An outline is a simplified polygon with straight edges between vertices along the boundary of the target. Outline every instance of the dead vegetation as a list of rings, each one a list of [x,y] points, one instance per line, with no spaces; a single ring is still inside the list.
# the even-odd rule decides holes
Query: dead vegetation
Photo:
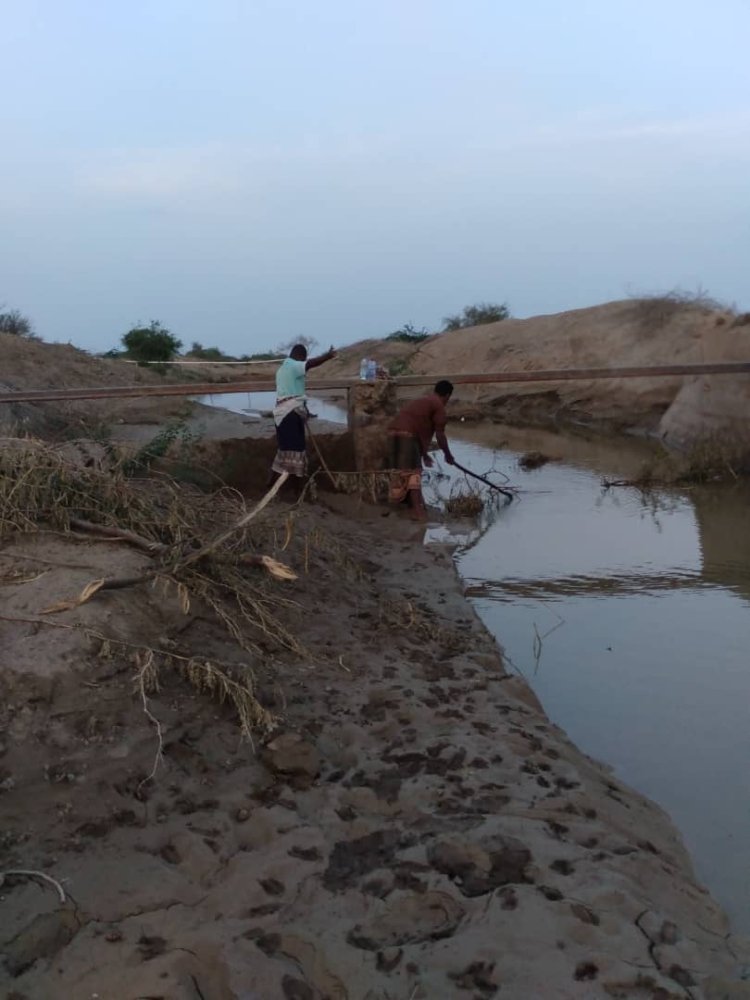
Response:
[[[336,491],[351,495],[356,495],[373,503],[378,503],[388,498],[390,475],[387,471],[376,471],[370,472],[366,471],[356,472],[343,471],[331,473],[333,485]]]
[[[485,508],[486,499],[481,493],[470,488],[460,488],[448,497],[445,502],[445,509],[451,515],[459,517],[475,517],[482,513]]]
[[[447,650],[461,649],[464,643],[463,635],[454,628],[445,625],[432,613],[412,600],[381,595],[378,606],[378,619],[380,628],[388,633],[401,632],[409,634],[414,640],[422,643],[435,642]]]
[[[711,483],[730,482],[750,473],[750,458],[746,446],[717,435],[704,438],[686,452],[664,452],[645,462],[635,477],[626,480],[604,479],[601,484],[606,488],[619,487],[631,487],[646,491],[667,486],[683,487]]]
[[[497,510],[502,502],[509,503],[516,497],[518,492],[515,487],[508,485],[508,478],[494,466],[483,474],[478,474],[460,464],[454,460],[453,467],[463,475],[452,483],[449,496],[441,499],[446,512],[453,516],[470,518],[478,516],[484,512]],[[493,480],[491,476],[500,477],[505,485],[500,485]]]
[[[269,729],[274,720],[255,698],[252,662],[262,661],[267,650],[279,649],[301,654],[304,648],[296,634],[281,619],[279,611],[293,604],[278,591],[278,580],[295,577],[286,566],[257,551],[269,543],[273,529],[254,520],[271,497],[248,511],[241,496],[228,488],[210,495],[162,477],[137,480],[125,477],[120,467],[77,463],[59,449],[37,441],[5,441],[0,453],[0,539],[15,533],[58,532],[70,539],[95,537],[134,546],[149,555],[151,562],[140,575],[93,580],[76,596],[61,594],[58,602],[40,611],[40,624],[66,628],[79,628],[107,644],[126,648],[136,664],[138,686],[148,716],[147,695],[159,687],[159,671],[165,666],[176,670],[197,690],[234,706],[243,734],[249,738],[253,728]],[[195,601],[207,610],[246,655],[241,668],[185,655],[144,642],[139,646],[92,629],[50,621],[47,616],[68,612],[95,598],[99,592],[144,584],[176,594],[186,615]]]
[[[676,316],[688,311],[716,312],[729,310],[721,303],[712,297],[703,289],[699,288],[693,292],[677,288],[667,292],[635,295],[631,296],[633,316],[644,334],[653,334],[667,326]]]

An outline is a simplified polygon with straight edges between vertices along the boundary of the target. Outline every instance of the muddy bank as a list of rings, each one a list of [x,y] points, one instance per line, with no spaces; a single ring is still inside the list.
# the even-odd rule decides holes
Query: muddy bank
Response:
[[[66,997],[283,998],[587,997],[743,997],[735,943],[718,908],[693,877],[689,859],[666,815],[584,756],[547,720],[527,686],[504,670],[502,656],[464,599],[447,549],[423,550],[419,531],[393,514],[332,495],[313,508],[276,504],[263,535],[266,550],[298,571],[297,582],[258,586],[299,647],[285,649],[262,632],[252,636],[255,651],[242,650],[200,600],[186,605],[170,588],[112,591],[57,617],[41,611],[110,572],[138,574],[149,556],[111,541],[33,534],[7,536],[0,553],[3,745],[1,869],[37,869],[60,881],[66,902],[39,879],[8,876],[3,884],[0,983],[3,995],[38,1000]],[[233,712],[190,687],[178,673],[164,669],[145,706],[133,681],[143,646],[201,660],[211,658],[253,671],[257,697],[276,718],[275,731],[242,743]],[[158,721],[165,751],[153,779]]]
[[[275,425],[270,417],[258,418],[193,401],[189,414],[178,421],[179,432],[164,454],[155,465],[161,470],[182,480],[196,483],[209,490],[223,484],[245,492],[252,492],[267,481],[276,449]],[[329,468],[344,471],[354,469],[353,441],[342,426],[325,420],[315,419],[308,425],[321,455]],[[120,425],[113,430],[113,441],[130,455],[148,448],[150,442],[158,442],[170,422],[163,418],[157,426],[141,421]],[[321,461],[310,437],[309,452],[311,472],[321,467]],[[321,476],[319,484],[322,489],[328,488],[326,478]]]
[[[217,396],[217,405],[208,405],[188,399],[180,400],[184,410],[177,418],[191,436],[197,439],[217,440],[252,439],[274,439],[275,427],[272,417],[238,413],[221,407],[221,396]],[[161,427],[176,417],[167,405],[162,413],[154,409],[153,419],[140,419],[138,414],[112,428],[112,437],[116,442],[141,444],[151,439]],[[324,420],[312,420],[309,425],[316,435],[338,433],[342,430],[340,426]],[[155,406],[161,402],[168,404],[172,401],[168,399],[149,401]]]

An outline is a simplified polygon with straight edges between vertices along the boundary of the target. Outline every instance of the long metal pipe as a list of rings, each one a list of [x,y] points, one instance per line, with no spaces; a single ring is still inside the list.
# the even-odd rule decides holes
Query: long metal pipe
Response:
[[[555,369],[482,373],[417,375],[396,377],[393,381],[398,387],[414,387],[434,385],[439,379],[447,379],[456,384],[497,384],[599,380],[604,379],[657,378],[705,375],[725,375],[750,374],[750,361],[727,362],[598,368]],[[119,386],[113,387],[87,387],[68,389],[32,389],[0,393],[0,403],[55,401],[90,399],[217,395],[239,392],[273,391],[276,385],[272,379],[254,378],[223,383],[209,382],[203,383]],[[307,388],[312,392],[348,388],[359,383],[355,378],[336,378],[311,380]]]

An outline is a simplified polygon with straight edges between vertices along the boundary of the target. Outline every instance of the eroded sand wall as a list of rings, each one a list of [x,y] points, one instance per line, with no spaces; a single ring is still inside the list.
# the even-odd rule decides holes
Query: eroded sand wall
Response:
[[[385,466],[387,443],[387,428],[397,411],[396,389],[394,385],[386,381],[366,382],[350,387],[348,394],[348,426],[353,440],[355,467],[357,471],[380,471]]]

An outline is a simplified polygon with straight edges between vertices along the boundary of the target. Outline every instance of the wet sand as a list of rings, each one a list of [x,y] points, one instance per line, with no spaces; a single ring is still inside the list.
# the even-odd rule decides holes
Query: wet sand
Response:
[[[685,997],[713,999],[750,995],[750,984],[740,982],[739,948],[718,906],[695,881],[687,854],[668,816],[578,751],[546,717],[525,682],[505,671],[501,653],[465,599],[448,548],[423,549],[421,531],[397,515],[334,495],[299,511],[289,546],[281,529],[269,553],[292,564],[301,576],[272,599],[307,651],[302,656],[271,649],[254,663],[259,697],[278,717],[278,729],[253,747],[240,741],[233,714],[166,673],[147,707],[163,728],[164,760],[152,782],[143,782],[154,764],[155,732],[133,687],[133,660],[81,632],[39,625],[39,609],[112,571],[138,573],[148,558],[121,545],[51,536],[15,536],[0,551],[4,619],[0,621],[4,737],[2,869],[36,868],[60,880],[69,899],[61,906],[53,889],[35,880],[8,877],[3,887],[0,991],[19,1000],[122,997],[392,1000],[504,996],[512,998]],[[121,640],[236,662],[245,656],[198,604],[182,610],[176,598],[143,588],[103,595],[55,620],[117,634]],[[282,526],[292,508],[281,503],[274,514]]]

